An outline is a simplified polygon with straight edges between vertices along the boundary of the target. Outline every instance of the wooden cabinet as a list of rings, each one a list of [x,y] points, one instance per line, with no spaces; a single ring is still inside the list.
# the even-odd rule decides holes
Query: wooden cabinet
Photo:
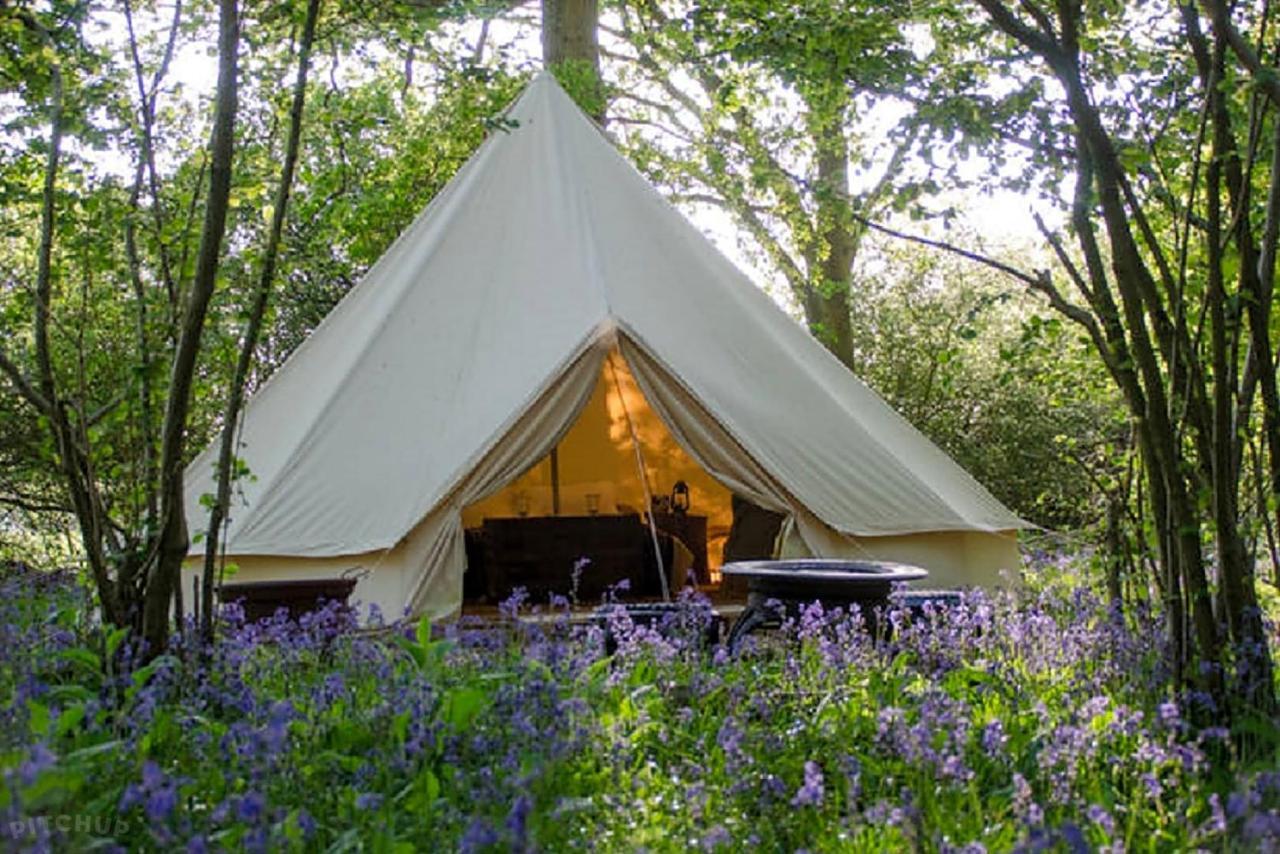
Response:
[[[624,516],[573,516],[484,519],[482,531],[487,598],[492,602],[501,602],[519,585],[527,588],[533,603],[546,604],[551,593],[570,596],[573,569],[578,560],[589,560],[580,577],[576,595],[580,603],[598,602],[606,590],[625,578],[629,580],[628,596],[660,596],[661,589],[648,532],[637,514]]]
[[[482,598],[495,605],[507,598],[516,587],[525,586],[533,603],[546,604],[551,593],[570,596],[574,564],[583,559],[589,560],[580,577],[575,597],[581,603],[597,603],[608,589],[626,578],[630,585],[623,598],[657,598],[662,594],[649,528],[639,515],[618,515],[485,518],[481,529],[467,534],[468,570],[463,582],[467,600]],[[676,513],[654,514],[664,566],[672,567],[672,538],[677,538],[695,555],[691,570],[700,584],[709,577],[707,562],[707,517]]]

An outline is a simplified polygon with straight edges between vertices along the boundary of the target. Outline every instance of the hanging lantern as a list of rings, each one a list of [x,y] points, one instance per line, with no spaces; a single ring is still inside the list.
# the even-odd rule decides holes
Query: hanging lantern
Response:
[[[673,512],[684,513],[690,509],[691,501],[690,492],[688,484],[682,480],[677,480],[673,487],[671,498],[671,507]]]

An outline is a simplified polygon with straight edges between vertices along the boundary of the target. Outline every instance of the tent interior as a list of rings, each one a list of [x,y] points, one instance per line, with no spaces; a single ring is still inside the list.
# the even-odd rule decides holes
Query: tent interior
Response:
[[[597,599],[603,588],[629,574],[631,594],[658,593],[653,585],[658,567],[646,515],[652,507],[668,582],[673,592],[688,582],[708,591],[718,587],[724,550],[734,519],[732,494],[686,453],[645,399],[623,356],[614,348],[604,360],[590,397],[555,449],[494,494],[462,509],[462,520],[467,540],[468,567],[464,579],[464,601],[469,606],[501,600],[516,586],[532,586],[531,594],[574,593],[575,564],[586,559],[577,572],[584,599]],[[494,566],[509,555],[508,566]],[[522,577],[522,571],[536,575],[538,579]]]

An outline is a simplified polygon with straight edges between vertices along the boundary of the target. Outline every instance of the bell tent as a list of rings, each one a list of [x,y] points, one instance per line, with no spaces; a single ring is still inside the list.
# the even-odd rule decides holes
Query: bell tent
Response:
[[[708,516],[712,540],[725,534],[733,495],[787,517],[779,549],[789,555],[869,558],[914,563],[930,570],[929,587],[994,586],[1019,565],[1015,530],[1026,524],[878,397],[752,283],[632,168],[545,71],[528,86],[497,130],[247,405],[238,453],[254,476],[239,481],[223,545],[239,582],[333,578],[360,568],[353,598],[395,617],[407,611],[441,617],[460,610],[467,562],[464,531],[493,516],[635,512],[679,480],[689,487],[691,502]],[[199,498],[213,491],[214,445],[186,469],[186,507],[193,531],[208,517]],[[195,572],[197,544],[185,573]]]

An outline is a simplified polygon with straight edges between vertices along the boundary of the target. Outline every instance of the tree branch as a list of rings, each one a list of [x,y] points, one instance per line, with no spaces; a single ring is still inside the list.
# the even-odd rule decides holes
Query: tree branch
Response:
[[[2,349],[0,349],[0,371],[7,377],[24,399],[42,414],[49,414],[51,407],[49,402],[37,389],[16,364],[11,361]]]
[[[1214,29],[1222,35],[1237,57],[1250,73],[1258,87],[1275,106],[1280,107],[1280,78],[1277,74],[1277,69],[1265,65],[1262,59],[1231,21],[1227,5],[1221,0],[1202,0],[1202,4],[1213,22]]]

